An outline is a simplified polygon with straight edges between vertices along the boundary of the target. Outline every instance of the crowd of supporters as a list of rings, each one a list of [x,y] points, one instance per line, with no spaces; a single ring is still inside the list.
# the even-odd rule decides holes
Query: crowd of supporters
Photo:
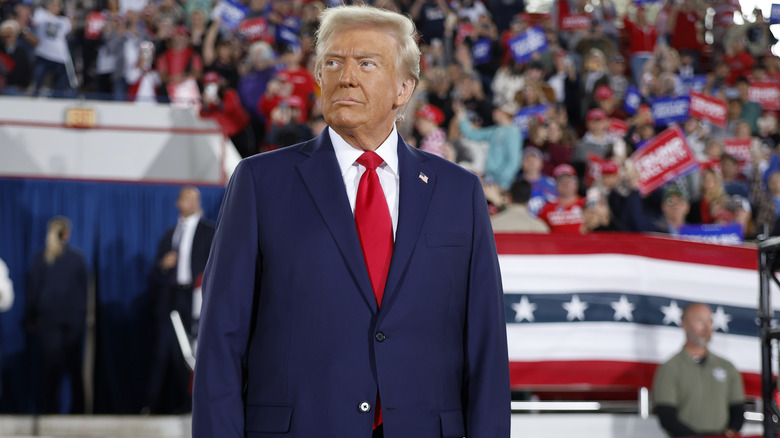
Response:
[[[481,175],[493,214],[500,215],[514,203],[522,203],[553,232],[652,231],[679,234],[686,224],[698,224],[694,233],[715,234],[737,229],[740,238],[752,239],[764,230],[773,234],[780,211],[779,94],[765,98],[780,89],[780,59],[770,51],[776,41],[761,10],[743,11],[737,0],[663,0],[613,4],[611,0],[577,0],[523,4],[523,0],[375,0],[369,3],[411,15],[418,28],[422,55],[420,84],[399,128],[406,140],[423,150],[443,156]],[[0,0],[0,87],[5,95],[83,96],[119,100],[195,105],[202,116],[215,118],[243,156],[294,144],[318,134],[324,127],[313,70],[312,49],[320,11],[341,1],[277,0],[44,0],[40,3],[23,0]],[[699,165],[666,177],[666,186],[646,188],[631,156],[671,125],[654,110],[655,103],[686,96],[693,92],[725,103],[725,122],[687,115],[675,121]],[[515,45],[539,43],[526,53]],[[529,192],[518,181],[530,183]]]

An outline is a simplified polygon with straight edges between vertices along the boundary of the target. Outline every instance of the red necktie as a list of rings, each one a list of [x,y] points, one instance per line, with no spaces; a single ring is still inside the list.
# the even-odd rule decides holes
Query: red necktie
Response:
[[[366,168],[360,180],[357,193],[355,209],[355,221],[365,261],[378,306],[381,306],[382,298],[393,250],[393,234],[392,223],[387,202],[375,169],[384,161],[374,151],[366,151],[356,161]],[[381,406],[379,394],[377,395],[374,418],[374,428],[382,423]]]
[[[356,161],[367,168],[360,180],[357,193],[355,209],[355,221],[365,261],[378,306],[381,306],[383,292],[390,263],[393,249],[393,234],[392,223],[387,202],[375,169],[384,161],[374,151],[366,151]]]

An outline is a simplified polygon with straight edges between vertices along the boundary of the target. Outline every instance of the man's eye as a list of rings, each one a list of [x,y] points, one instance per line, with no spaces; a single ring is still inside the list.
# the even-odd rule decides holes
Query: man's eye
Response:
[[[363,61],[361,64],[362,66],[371,67],[377,65],[372,61]]]

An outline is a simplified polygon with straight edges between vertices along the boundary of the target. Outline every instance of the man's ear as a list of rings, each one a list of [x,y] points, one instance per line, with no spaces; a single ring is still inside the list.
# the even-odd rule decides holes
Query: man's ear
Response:
[[[412,77],[401,82],[398,87],[398,91],[394,103],[394,108],[398,108],[403,106],[410,101],[416,86],[416,81]]]

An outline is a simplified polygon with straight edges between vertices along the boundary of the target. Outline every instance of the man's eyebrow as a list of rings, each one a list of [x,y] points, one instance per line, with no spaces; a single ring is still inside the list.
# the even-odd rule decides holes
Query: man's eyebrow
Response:
[[[358,52],[351,55],[347,55],[341,51],[330,51],[332,52],[327,52],[323,55],[324,57],[337,58],[353,57],[357,59],[374,58],[381,58],[382,56],[379,52]]]

